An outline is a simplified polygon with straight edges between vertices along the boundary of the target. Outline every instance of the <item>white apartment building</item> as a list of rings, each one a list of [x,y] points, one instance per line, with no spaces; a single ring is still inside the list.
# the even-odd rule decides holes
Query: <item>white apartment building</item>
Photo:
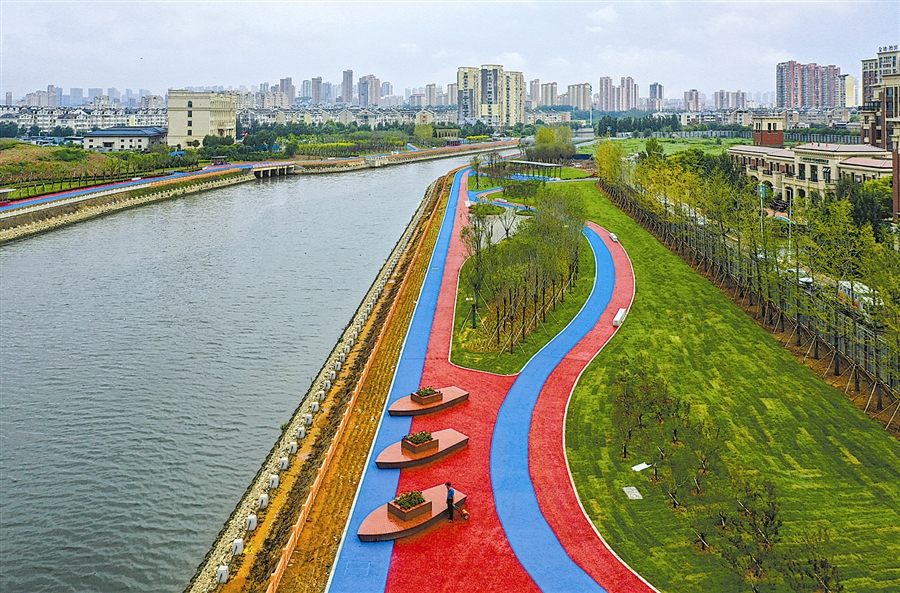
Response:
[[[222,137],[235,137],[236,129],[236,110],[232,95],[209,92],[195,92],[184,90],[168,90],[168,142],[170,146],[200,145],[206,135],[214,135]]]
[[[457,77],[458,99],[457,118],[459,125],[479,121],[491,126],[501,128],[525,122],[525,80],[522,72],[505,71],[501,65],[482,65],[481,68],[467,67],[459,67]]]

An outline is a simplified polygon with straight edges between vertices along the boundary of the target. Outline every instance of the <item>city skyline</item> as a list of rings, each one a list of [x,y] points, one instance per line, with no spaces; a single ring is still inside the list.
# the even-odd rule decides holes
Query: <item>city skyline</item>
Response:
[[[894,2],[779,2],[778,19],[759,9],[760,3],[732,2],[682,3],[431,3],[428,21],[419,22],[417,11],[384,10],[398,3],[351,3],[354,22],[347,24],[344,11],[327,10],[317,3],[165,3],[145,3],[20,2],[4,4],[0,60],[0,87],[18,98],[52,83],[61,87],[148,88],[161,95],[168,89],[195,86],[249,87],[261,80],[276,81],[288,75],[297,82],[315,77],[337,84],[343,70],[373,74],[398,89],[435,83],[446,86],[456,79],[456,69],[463,64],[498,63],[525,74],[526,80],[556,81],[561,89],[586,81],[595,86],[601,77],[631,76],[646,90],[652,82],[664,85],[667,99],[679,98],[689,88],[709,95],[724,87],[766,92],[775,89],[774,64],[788,60],[838,65],[843,72],[860,77],[860,61],[871,56],[877,46],[896,43],[896,18],[874,18],[886,8],[900,17],[900,7]],[[335,32],[359,22],[382,32],[374,48],[370,37],[353,35],[335,44]],[[467,19],[464,44],[446,23],[449,18],[478,4],[478,16]],[[836,23],[867,22],[868,27],[847,27],[836,44],[821,33]],[[95,39],[103,39],[117,51],[98,52]],[[205,36],[230,43],[200,43]],[[77,36],[63,34],[74,29],[82,32]],[[292,32],[292,22],[304,24]],[[139,33],[153,29],[154,36]]]

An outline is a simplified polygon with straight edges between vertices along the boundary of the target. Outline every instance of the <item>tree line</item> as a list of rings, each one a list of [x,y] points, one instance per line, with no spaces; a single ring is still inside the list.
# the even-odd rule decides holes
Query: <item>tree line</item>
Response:
[[[694,150],[665,158],[652,139],[636,165],[626,162],[621,147],[611,142],[600,143],[595,156],[602,187],[615,202],[670,247],[712,278],[720,286],[735,290],[740,298],[757,307],[761,322],[782,332],[789,332],[797,347],[808,347],[808,355],[818,360],[824,348],[829,370],[838,376],[849,370],[858,390],[861,376],[874,384],[873,410],[896,405],[895,390],[900,382],[900,254],[897,250],[897,236],[889,232],[886,208],[888,181],[863,184],[843,180],[823,195],[814,192],[793,204],[792,218],[767,216],[768,197],[763,199],[756,183],[727,155],[713,157]]]
[[[513,208],[504,208],[497,218],[504,231],[503,241],[494,241],[494,215],[477,206],[469,212],[469,225],[462,230],[462,238],[470,256],[463,279],[471,289],[473,301],[472,325],[477,330],[471,346],[478,351],[512,351],[529,333],[539,326],[571,287],[578,276],[585,213],[583,201],[577,192],[566,186],[551,192],[545,188],[537,193],[537,207],[532,216],[518,216]]]

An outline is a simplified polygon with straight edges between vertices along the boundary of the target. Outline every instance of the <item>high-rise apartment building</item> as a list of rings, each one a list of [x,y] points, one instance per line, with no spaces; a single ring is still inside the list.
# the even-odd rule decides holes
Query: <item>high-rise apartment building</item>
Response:
[[[322,86],[323,84],[322,77],[315,77],[311,79],[310,91],[311,103],[313,105],[319,105],[323,103],[323,90]]]
[[[425,106],[433,106],[437,105],[437,94],[436,85],[432,83],[425,86]]]
[[[776,64],[776,107],[783,108],[813,108],[834,107],[839,105],[840,101],[838,97],[838,77],[840,77],[840,68],[834,65],[820,66],[814,63],[806,64],[801,64],[795,61],[790,61]]]
[[[837,107],[852,107],[858,105],[856,82],[855,78],[851,75],[847,74],[843,74],[837,78]]]
[[[523,72],[513,71],[503,71],[503,80],[501,102],[503,107],[502,114],[502,123],[504,128],[515,125],[519,123],[525,124],[525,106],[526,84]],[[588,85],[588,103],[590,100],[590,85]]]
[[[352,104],[353,102],[353,70],[348,69],[348,70],[343,71],[342,82],[341,100],[343,103]]]
[[[598,110],[606,112],[616,112],[627,111],[638,108],[639,104],[639,85],[635,84],[632,77],[622,77],[620,86],[613,85],[611,77],[603,77],[599,79],[598,106]]]
[[[393,95],[393,88],[391,83],[386,81],[381,83],[380,95],[383,97]]]
[[[701,109],[701,101],[700,92],[696,89],[691,89],[684,92],[684,110],[690,112],[699,112]]]
[[[306,79],[301,82],[300,92],[300,96],[304,98],[310,98],[312,95],[312,80]]]
[[[558,86],[556,82],[547,83],[541,84],[540,103],[541,106],[554,106],[558,104]]]
[[[664,90],[664,86],[655,82],[649,86],[649,93],[648,110],[656,112],[663,110],[665,103]]]
[[[84,102],[84,98],[83,89],[74,87],[70,88],[69,99],[69,104],[73,106],[81,106]]]
[[[862,89],[862,104],[874,101],[874,89],[875,85],[880,84],[884,76],[894,74],[900,73],[900,48],[896,45],[878,47],[877,57],[873,59],[862,60],[862,77],[861,81]]]
[[[13,96],[12,92],[7,91],[6,93],[5,104],[7,106],[12,106],[13,104]]]
[[[279,91],[286,94],[290,105],[293,105],[296,97],[296,90],[291,77],[287,77],[280,80],[279,85]]]
[[[232,95],[209,92],[195,92],[184,90],[168,90],[168,142],[170,146],[189,146],[196,142],[201,143],[206,135],[215,135],[221,137],[235,137],[236,111]]]
[[[458,104],[458,84],[454,82],[449,84],[447,93],[448,97],[448,105],[454,106]]]
[[[535,79],[529,82],[529,100],[539,105],[541,104],[541,85],[539,79]]]
[[[522,72],[504,71],[501,65],[484,65],[480,68],[460,67],[457,74],[458,120],[460,124],[471,123],[478,120],[495,127],[505,127],[525,122],[524,113],[525,81]]]
[[[721,90],[713,94],[714,95],[715,110],[746,109],[746,93],[739,90],[735,92]]]
[[[583,111],[587,111],[591,109],[592,95],[591,83],[581,83],[579,84],[568,85],[567,92],[567,103],[577,110]]]
[[[599,79],[598,92],[598,98],[597,109],[602,112],[611,112],[615,110],[613,108],[614,96],[612,80],[610,77],[602,77]]]
[[[480,115],[481,72],[480,69],[472,67],[459,67],[457,75],[457,92],[458,120],[460,124],[476,121]]]
[[[87,102],[92,103],[95,97],[103,94],[102,88],[88,88],[88,93]]]
[[[377,106],[380,102],[380,96],[381,84],[378,78],[370,74],[360,78],[358,84],[358,92],[359,98],[357,103],[361,106]]]

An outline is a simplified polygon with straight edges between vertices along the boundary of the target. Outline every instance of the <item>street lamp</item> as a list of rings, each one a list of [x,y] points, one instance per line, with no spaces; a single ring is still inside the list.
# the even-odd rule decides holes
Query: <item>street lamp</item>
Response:
[[[476,330],[476,324],[477,306],[474,297],[467,297],[465,301],[471,303],[472,311],[471,309],[472,323],[472,328]]]

